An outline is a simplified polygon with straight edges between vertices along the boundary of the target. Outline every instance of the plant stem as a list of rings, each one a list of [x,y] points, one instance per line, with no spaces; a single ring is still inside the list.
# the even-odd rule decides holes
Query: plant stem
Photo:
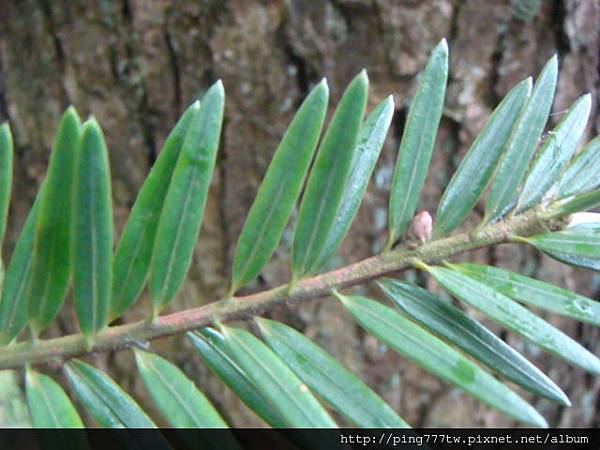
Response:
[[[555,211],[551,213],[535,210],[492,225],[487,225],[477,230],[429,242],[415,249],[402,248],[375,256],[330,272],[298,281],[291,289],[285,285],[252,295],[222,299],[202,306],[158,317],[153,321],[145,320],[125,325],[109,327],[96,335],[91,348],[87,347],[85,337],[80,333],[52,339],[18,343],[0,349],[0,370],[45,363],[62,363],[71,358],[91,353],[127,348],[150,340],[177,334],[219,322],[224,322],[259,315],[278,305],[300,303],[305,301],[330,295],[334,289],[341,289],[360,284],[411,267],[416,258],[424,263],[434,263],[466,251],[510,241],[515,235],[528,236],[550,229],[564,228],[563,214]]]

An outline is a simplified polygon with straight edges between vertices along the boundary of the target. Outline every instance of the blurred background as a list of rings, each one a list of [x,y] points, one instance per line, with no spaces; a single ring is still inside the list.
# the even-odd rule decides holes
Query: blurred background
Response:
[[[517,81],[537,73],[554,52],[560,56],[560,80],[550,124],[555,124],[569,105],[586,91],[593,94],[593,108],[587,136],[599,134],[600,122],[597,106],[600,95],[600,0],[239,0],[0,0],[0,121],[9,120],[16,139],[15,178],[4,261],[8,259],[44,173],[58,119],[67,105],[74,104],[83,117],[94,113],[105,130],[110,153],[116,230],[122,230],[132,203],[163,142],[182,111],[218,78],[222,78],[227,92],[226,119],[220,152],[201,235],[187,283],[171,308],[177,310],[205,303],[224,295],[236,240],[267,165],[293,113],[313,84],[325,76],[329,81],[333,108],[348,81],[362,68],[367,68],[371,82],[369,109],[392,93],[397,107],[394,122],[358,217],[334,265],[360,260],[379,250],[385,238],[388,193],[396,154],[410,100],[431,48],[444,36],[449,40],[451,68],[445,110],[430,173],[419,207],[434,212],[444,187],[494,106]],[[335,301],[323,298],[295,308],[272,311],[272,316],[302,330],[357,373],[414,426],[512,426],[511,421],[424,372],[361,331]],[[492,329],[532,360],[565,390],[574,406],[566,408],[526,395],[553,426],[600,426],[600,380],[565,364],[484,320]],[[504,245],[459,257],[518,271],[600,299],[600,279],[590,271],[579,271],[553,261],[526,247]],[[209,397],[229,422],[238,426],[262,426],[261,422],[206,368],[183,338],[171,338],[153,342],[153,348],[185,370]],[[131,351],[93,356],[90,361],[107,371],[149,410],[154,410],[135,372]],[[17,390],[20,374],[0,372],[0,426],[26,425],[29,421]],[[272,262],[248,292],[267,289],[288,281],[289,231]],[[598,355],[600,331],[591,326],[541,314]],[[47,337],[78,331],[71,303],[67,303],[57,326],[47,332]],[[150,309],[147,297],[125,315],[126,322],[146,318]],[[380,298],[375,286],[364,286],[359,291]],[[416,278],[434,292],[440,290],[428,279]],[[472,226],[479,220],[480,208],[466,226]]]

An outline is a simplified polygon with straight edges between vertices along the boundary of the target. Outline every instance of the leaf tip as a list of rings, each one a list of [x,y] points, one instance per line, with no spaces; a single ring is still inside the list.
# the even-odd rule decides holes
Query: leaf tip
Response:
[[[445,37],[443,38],[442,38],[436,46],[434,50],[437,52],[439,51],[440,52],[444,54],[448,54],[449,51],[447,39]]]

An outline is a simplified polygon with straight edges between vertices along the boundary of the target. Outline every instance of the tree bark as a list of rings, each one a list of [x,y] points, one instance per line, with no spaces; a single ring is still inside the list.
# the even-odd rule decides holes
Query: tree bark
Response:
[[[600,96],[599,49],[600,2],[596,0],[509,1],[445,0],[414,1],[410,0],[102,0],[3,0],[0,15],[0,120],[9,120],[16,136],[15,181],[4,258],[6,262],[44,174],[57,121],[67,105],[74,104],[82,116],[96,115],[106,134],[111,159],[116,230],[121,230],[138,191],[165,138],[181,112],[215,80],[222,78],[227,92],[226,118],[219,160],[190,276],[171,310],[195,306],[224,294],[236,240],[271,156],[295,110],[312,85],[326,75],[332,92],[331,111],[350,79],[364,66],[371,77],[369,108],[393,93],[397,108],[394,122],[365,200],[349,236],[334,264],[355,262],[379,251],[385,240],[387,199],[395,157],[409,103],[430,50],[444,36],[450,41],[451,67],[446,104],[436,150],[419,208],[434,212],[444,187],[494,106],[516,81],[537,73],[553,53],[560,54],[560,80],[550,124],[555,124],[570,103],[588,90],[594,99],[588,137],[599,133],[600,116],[595,105]],[[408,422],[416,426],[472,425],[507,426],[512,422],[436,379],[362,332],[336,302],[325,299],[272,313],[318,341],[380,393]],[[489,325],[537,364],[565,389],[574,406],[567,409],[529,397],[554,426],[600,426],[600,381],[545,354],[494,325]],[[516,270],[599,299],[599,284],[590,272],[574,270],[518,245],[504,245],[460,257]],[[182,338],[169,338],[152,345],[192,376],[232,424],[240,426],[261,424],[201,363]],[[152,408],[134,371],[130,351],[95,357],[94,363],[105,369],[147,407]],[[282,284],[289,279],[290,232],[286,234],[278,252],[254,285],[243,292],[251,293]],[[600,334],[597,329],[553,316],[546,317],[597,354]],[[69,304],[48,337],[77,331],[72,308]],[[146,297],[124,317],[126,322],[141,319],[150,313]],[[439,291],[432,281],[410,272],[432,290]],[[380,295],[373,286],[359,289],[375,297]],[[477,224],[479,210],[466,226]]]

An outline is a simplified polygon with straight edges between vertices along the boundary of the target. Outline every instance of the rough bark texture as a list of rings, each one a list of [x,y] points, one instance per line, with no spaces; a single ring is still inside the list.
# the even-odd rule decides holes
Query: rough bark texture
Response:
[[[596,0],[499,1],[455,0],[263,0],[103,0],[97,1],[3,0],[0,15],[0,120],[10,120],[17,144],[14,193],[5,256],[7,260],[44,172],[57,120],[66,106],[73,103],[82,115],[95,114],[105,130],[110,150],[117,231],[122,229],[135,195],[179,113],[217,78],[222,78],[227,92],[226,120],[219,162],[194,263],[187,283],[171,309],[181,309],[225,293],[232,254],[245,217],[272,154],[292,114],[312,85],[325,75],[329,80],[333,100],[337,102],[346,83],[364,66],[371,79],[370,107],[393,92],[397,107],[395,121],[358,218],[335,264],[359,260],[379,250],[385,238],[387,198],[399,138],[416,80],[431,48],[444,36],[450,40],[451,72],[446,108],[431,171],[420,206],[432,212],[453,171],[497,101],[520,79],[538,72],[551,53],[558,52],[561,61],[560,80],[552,122],[582,93],[592,91],[594,103],[589,135],[599,133],[600,119],[596,106],[600,97],[599,48],[600,3]],[[421,426],[505,426],[512,422],[420,370],[361,331],[333,300],[319,300],[293,311],[280,309],[273,315],[300,329],[328,349],[378,391],[410,424]],[[527,355],[563,387],[574,406],[566,409],[538,399],[531,399],[553,426],[600,426],[600,381],[551,357],[496,327],[499,333]],[[599,281],[590,273],[570,269],[521,246],[507,245],[469,255],[469,259],[527,273],[600,299]],[[183,339],[167,339],[153,346],[192,376],[233,425],[260,425],[259,421],[201,363]],[[148,399],[133,369],[130,352],[95,357],[95,361],[151,409]],[[288,280],[289,232],[271,264],[248,292],[278,285]],[[548,319],[597,353],[600,333],[592,327],[548,315]],[[70,306],[48,336],[77,330]],[[125,320],[140,319],[149,313],[147,298],[125,315]],[[433,290],[439,289],[429,280],[421,279]],[[373,287],[362,290],[378,295]]]

